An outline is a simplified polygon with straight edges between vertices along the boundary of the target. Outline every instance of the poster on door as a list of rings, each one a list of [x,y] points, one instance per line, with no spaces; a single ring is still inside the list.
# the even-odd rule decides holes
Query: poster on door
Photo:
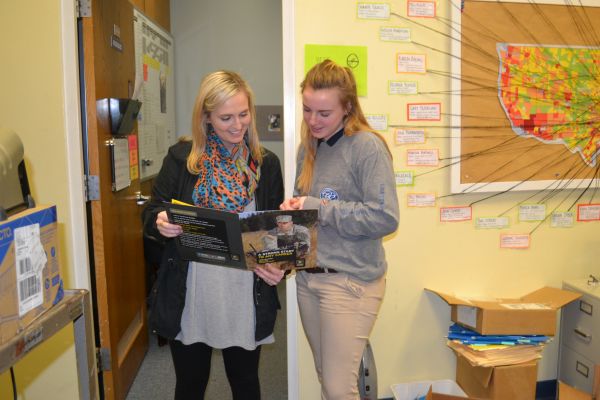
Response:
[[[152,178],[158,173],[169,146],[175,143],[176,139],[175,124],[174,70],[173,39],[170,33],[160,27],[138,10],[134,8],[134,36],[136,71],[135,87],[133,97],[142,102],[142,106],[138,118],[138,143],[139,155],[138,160],[140,180]]]

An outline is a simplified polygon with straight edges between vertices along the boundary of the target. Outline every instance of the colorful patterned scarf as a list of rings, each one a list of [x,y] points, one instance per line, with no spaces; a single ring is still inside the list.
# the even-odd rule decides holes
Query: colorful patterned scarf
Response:
[[[250,150],[245,140],[235,146],[230,153],[215,133],[209,133],[207,139],[205,150],[200,159],[200,172],[192,196],[195,206],[234,212],[242,212],[247,205],[253,200],[260,176],[260,168],[252,157]]]

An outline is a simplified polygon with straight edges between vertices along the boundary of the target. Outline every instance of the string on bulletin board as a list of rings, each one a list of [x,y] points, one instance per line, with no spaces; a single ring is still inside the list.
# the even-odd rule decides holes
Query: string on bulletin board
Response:
[[[531,0],[521,3],[513,3],[465,0],[451,1],[448,6],[457,11],[452,17],[414,18],[392,11],[390,16],[430,32],[439,39],[432,44],[417,40],[410,40],[413,45],[426,51],[443,55],[459,67],[446,70],[427,68],[427,74],[450,79],[452,87],[435,90],[418,91],[419,95],[449,95],[452,99],[453,106],[450,112],[443,112],[440,123],[423,123],[389,126],[408,129],[417,127],[428,131],[427,139],[450,139],[454,150],[449,157],[440,157],[440,166],[414,175],[415,179],[445,169],[455,170],[451,193],[438,195],[438,199],[479,194],[479,198],[469,202],[471,206],[511,193],[523,191],[523,198],[498,215],[504,215],[515,208],[533,202],[554,204],[544,218],[531,229],[531,234],[558,210],[574,211],[581,201],[592,204],[596,201],[600,176],[600,106],[600,36],[592,22],[600,20],[600,7],[583,6],[581,1],[550,5]],[[439,46],[450,42],[452,50]]]

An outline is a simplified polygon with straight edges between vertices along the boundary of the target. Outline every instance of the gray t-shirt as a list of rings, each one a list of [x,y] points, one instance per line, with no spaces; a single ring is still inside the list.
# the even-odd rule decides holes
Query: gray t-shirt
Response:
[[[214,348],[221,349],[234,346],[242,347],[247,350],[253,350],[259,345],[275,342],[273,334],[258,342],[255,339],[255,310],[253,302],[253,295],[254,276],[253,272],[237,269],[195,262],[191,262],[188,269],[186,298],[181,323],[181,330],[175,338],[187,345],[198,342],[204,343]],[[246,207],[245,211],[255,211],[255,203],[253,202]]]

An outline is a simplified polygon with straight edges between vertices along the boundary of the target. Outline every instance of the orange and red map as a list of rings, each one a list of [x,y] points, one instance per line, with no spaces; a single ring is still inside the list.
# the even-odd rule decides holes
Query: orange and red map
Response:
[[[496,46],[500,62],[498,82],[500,102],[516,134],[526,137],[534,137],[545,143],[562,143],[573,153],[578,152],[588,166],[595,166],[597,156],[600,151],[600,49],[585,47],[551,47],[501,43]]]

